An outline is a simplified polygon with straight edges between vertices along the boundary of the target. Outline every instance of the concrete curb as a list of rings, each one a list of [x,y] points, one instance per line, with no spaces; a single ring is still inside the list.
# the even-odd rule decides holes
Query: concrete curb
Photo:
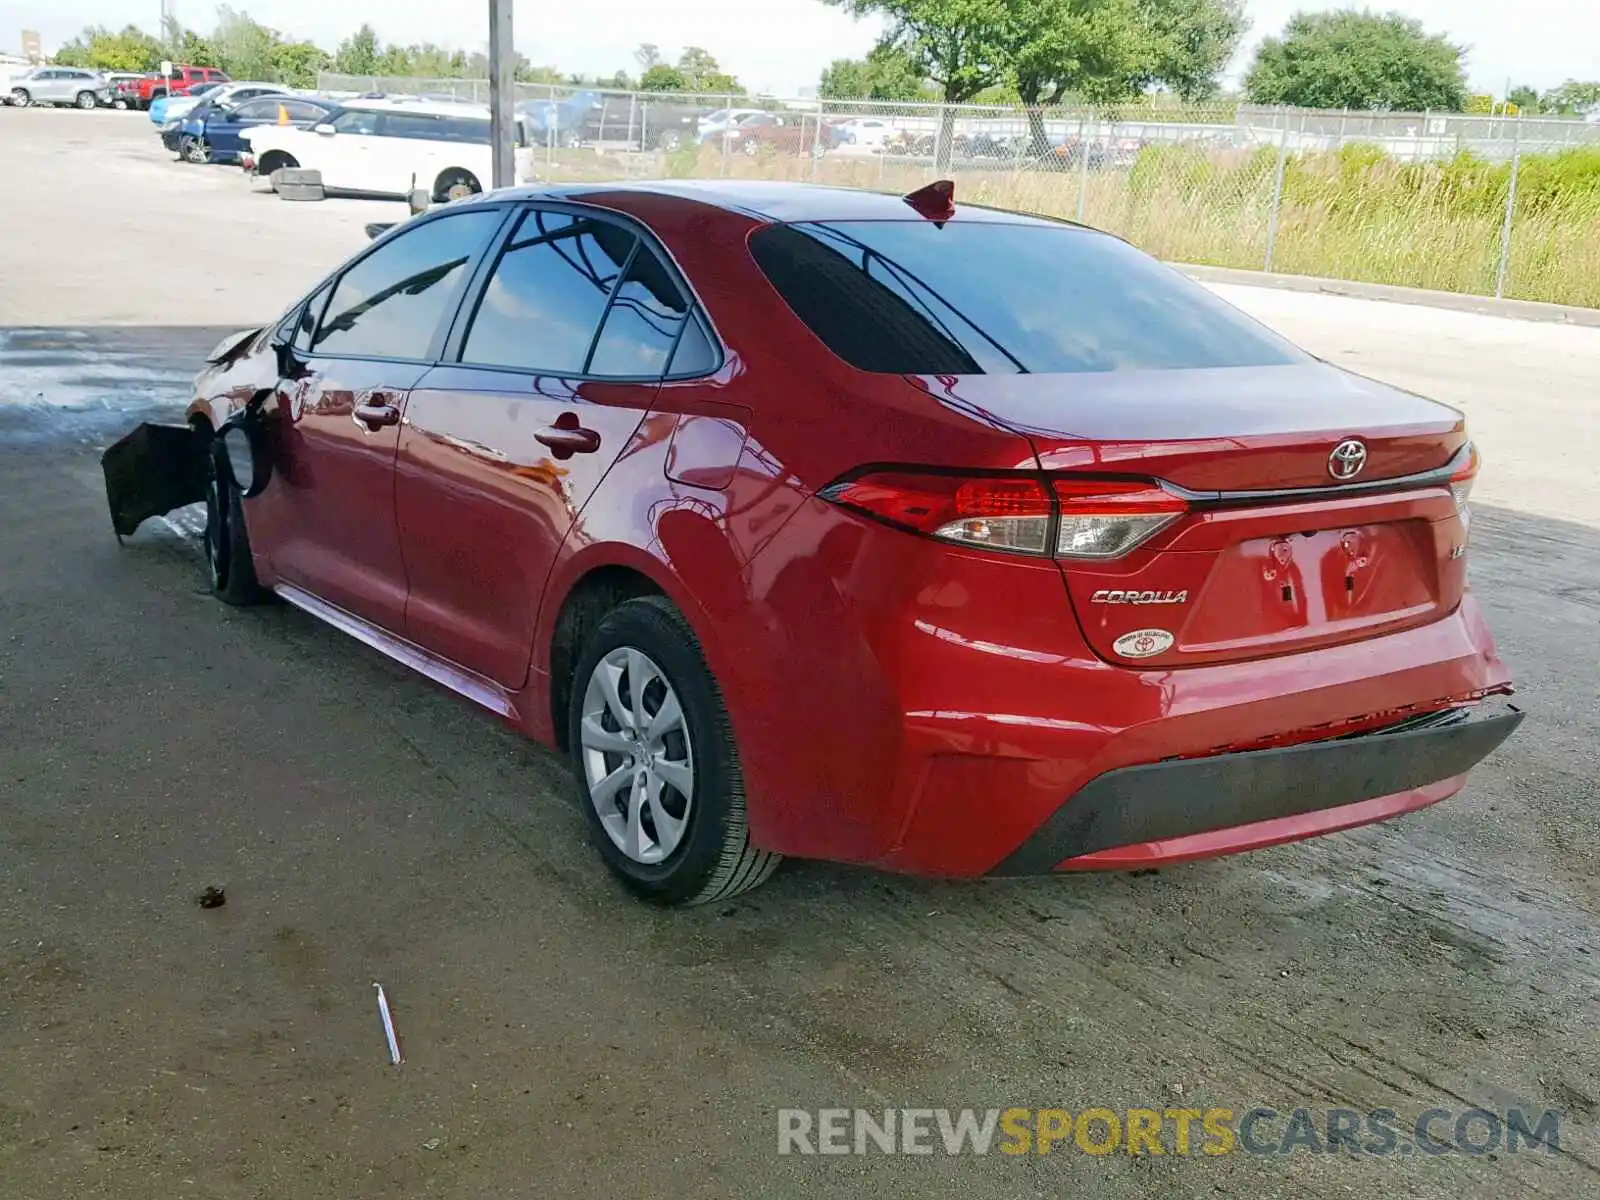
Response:
[[[1201,282],[1258,287],[1377,300],[1439,308],[1530,321],[1565,324],[1600,328],[1600,309],[1595,309],[1519,300],[1499,300],[1489,297],[1361,282],[1184,264],[1173,264],[1180,270]]]

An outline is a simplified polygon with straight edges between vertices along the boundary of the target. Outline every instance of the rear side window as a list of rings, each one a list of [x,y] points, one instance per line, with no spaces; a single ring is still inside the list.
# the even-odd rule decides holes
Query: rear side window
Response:
[[[381,358],[414,359],[423,358],[444,318],[453,311],[473,260],[500,224],[502,212],[492,209],[443,216],[396,235],[348,269],[338,280],[313,340],[314,353]]]
[[[443,134],[444,120],[427,114],[396,112],[382,114],[380,132],[386,136],[413,139],[438,140]]]
[[[759,266],[795,313],[832,352],[858,370],[896,374],[1062,373],[1259,366],[1305,361],[1305,355],[1192,282],[1114,238],[1066,226],[959,221],[943,225],[922,221],[808,223],[770,226],[752,236],[750,247]]]
[[[438,120],[439,130],[434,136],[447,140],[466,143],[486,145],[490,143],[490,123],[485,120],[457,117],[447,117]]]
[[[614,295],[597,340],[587,374],[608,377],[657,377],[665,372],[689,309],[686,301],[662,263],[647,247],[640,246]]]

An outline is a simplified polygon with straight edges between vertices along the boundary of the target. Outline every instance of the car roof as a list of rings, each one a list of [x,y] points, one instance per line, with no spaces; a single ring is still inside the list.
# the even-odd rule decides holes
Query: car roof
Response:
[[[600,202],[607,195],[641,194],[667,196],[775,223],[863,220],[912,220],[916,215],[900,195],[824,185],[775,181],[703,180],[659,180],[512,188],[484,194],[484,199],[549,199]],[[965,203],[957,193],[953,221],[964,222],[1031,224],[1053,228],[1073,224],[1056,219]]]
[[[429,115],[489,120],[488,106],[456,101],[435,101],[405,97],[385,97],[381,98],[357,98],[339,102],[341,108],[381,111],[401,111]]]

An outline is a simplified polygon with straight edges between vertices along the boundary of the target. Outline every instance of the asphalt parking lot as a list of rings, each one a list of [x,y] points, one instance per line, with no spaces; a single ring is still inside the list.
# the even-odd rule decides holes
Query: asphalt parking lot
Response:
[[[169,162],[143,113],[0,110],[0,160],[23,185],[0,194],[0,1197],[737,1196],[1200,1197],[1593,1196],[1600,1187],[1600,858],[1590,826],[1597,796],[1600,492],[1595,481],[1600,331],[1242,287],[1223,292],[1320,355],[1464,407],[1488,458],[1475,506],[1473,580],[1532,715],[1457,798],[1399,821],[1295,846],[1150,873],[953,885],[791,862],[761,891],[720,907],[665,914],[628,901],[600,868],[558,762],[427,683],[292,609],[229,610],[209,598],[185,523],[154,523],[119,548],[106,515],[97,451],[145,415],[179,413],[198,357],[231,329],[271,319],[307,282],[363,243],[362,223],[403,215],[403,206],[353,201],[292,205],[250,188],[234,169]],[[1561,1149],[1476,1154],[1100,1155],[803,1157],[777,1154],[779,1108],[1292,1108],[1558,1110]],[[390,1068],[373,1002],[374,979],[392,996],[408,1062]],[[193,899],[208,884],[226,887],[226,907],[202,911]]]

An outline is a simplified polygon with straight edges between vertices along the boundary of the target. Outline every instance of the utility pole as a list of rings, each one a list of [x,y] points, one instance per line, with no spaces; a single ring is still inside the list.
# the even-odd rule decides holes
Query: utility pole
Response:
[[[495,188],[514,186],[515,79],[513,29],[513,0],[489,0],[489,85],[491,116],[492,164],[492,181]]]

